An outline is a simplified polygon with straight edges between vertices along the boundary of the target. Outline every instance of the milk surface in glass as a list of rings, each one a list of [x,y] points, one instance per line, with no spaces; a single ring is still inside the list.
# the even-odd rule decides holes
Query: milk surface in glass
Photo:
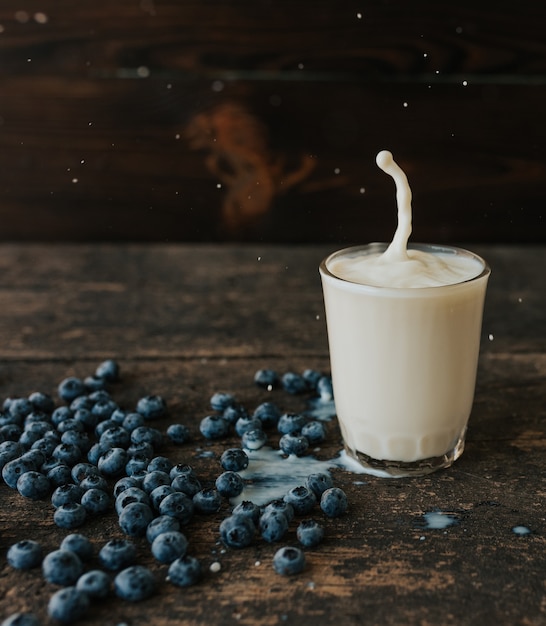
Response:
[[[391,244],[372,244],[339,251],[324,260],[320,268],[323,285],[336,409],[347,451],[373,473],[390,476],[421,474],[449,465],[462,453],[466,428],[473,401],[480,340],[483,305],[489,269],[483,260],[470,252],[456,248],[428,245],[406,245],[411,229],[411,193],[405,176],[387,151],[378,154],[378,164],[395,179],[397,187],[398,227]]]

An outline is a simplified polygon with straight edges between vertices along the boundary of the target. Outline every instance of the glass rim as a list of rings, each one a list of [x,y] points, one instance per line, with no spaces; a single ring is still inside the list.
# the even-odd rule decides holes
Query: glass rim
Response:
[[[345,255],[355,253],[359,251],[368,251],[372,253],[383,253],[390,244],[382,242],[372,242],[372,243],[356,245],[336,250],[325,257],[319,265],[319,271],[322,276],[362,291],[375,291],[383,293],[392,292],[401,294],[406,292],[413,293],[423,293],[440,289],[453,288],[475,282],[490,275],[491,269],[487,262],[479,255],[465,248],[450,245],[436,244],[408,243],[407,249],[413,250],[460,255],[472,258],[479,262],[482,266],[482,270],[479,274],[467,279],[444,285],[417,287],[389,287],[366,284],[343,278],[330,271],[327,264],[333,259]]]

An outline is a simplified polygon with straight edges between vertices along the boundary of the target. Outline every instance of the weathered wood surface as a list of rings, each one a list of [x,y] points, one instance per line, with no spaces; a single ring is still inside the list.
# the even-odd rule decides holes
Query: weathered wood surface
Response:
[[[121,240],[192,241],[243,240],[289,242],[351,241],[357,228],[366,240],[384,240],[392,234],[394,217],[391,183],[375,168],[374,157],[379,149],[390,148],[407,170],[414,188],[418,239],[436,241],[543,242],[546,237],[542,206],[543,199],[546,87],[545,8],[537,2],[503,3],[465,2],[441,3],[422,0],[407,7],[405,2],[348,2],[215,1],[93,3],[43,2],[23,8],[14,0],[6,0],[0,9],[0,239],[5,240]]]
[[[347,490],[351,506],[347,516],[327,523],[327,541],[309,552],[305,574],[287,580],[274,574],[270,562],[276,547],[257,540],[249,549],[223,551],[218,542],[218,525],[226,511],[186,527],[192,553],[201,558],[206,568],[216,560],[223,566],[219,574],[207,571],[202,584],[181,591],[165,583],[151,599],[135,606],[112,598],[93,609],[82,624],[232,625],[319,624],[482,624],[538,625],[546,622],[544,482],[546,339],[543,269],[546,261],[546,249],[536,246],[483,246],[479,248],[493,268],[484,321],[482,350],[475,405],[465,452],[453,468],[420,480],[386,480],[335,471],[337,484]],[[214,479],[218,462],[201,456],[203,449],[219,454],[225,445],[237,445],[237,438],[209,445],[198,436],[197,422],[209,412],[208,398],[219,389],[232,391],[249,409],[270,398],[288,410],[300,410],[303,400],[280,391],[262,392],[251,383],[256,368],[268,366],[280,372],[308,367],[328,370],[328,357],[317,263],[330,250],[324,246],[89,246],[3,245],[0,250],[0,396],[22,395],[38,389],[55,393],[55,384],[67,374],[87,375],[103,357],[118,358],[124,380],[113,388],[114,398],[123,406],[132,406],[143,393],[162,393],[169,403],[170,416],[159,424],[162,429],[171,421],[185,421],[196,435],[193,442],[181,448],[167,447],[161,452],[173,459],[192,463],[205,481]],[[38,572],[17,572],[6,566],[5,549],[20,538],[36,537],[48,550],[56,548],[65,533],[53,525],[51,504],[26,501],[2,484],[0,488],[0,619],[15,610],[33,609],[45,619],[45,606],[54,586],[43,583]],[[122,535],[112,514],[84,526],[97,548],[107,539]],[[459,523],[443,530],[425,529],[422,514],[436,510],[455,515]],[[329,442],[318,455],[330,459],[340,448],[337,428],[331,423]],[[146,541],[139,541],[139,562],[149,564],[161,578],[166,570],[152,560]],[[531,534],[519,537],[511,529],[519,524],[531,528]]]

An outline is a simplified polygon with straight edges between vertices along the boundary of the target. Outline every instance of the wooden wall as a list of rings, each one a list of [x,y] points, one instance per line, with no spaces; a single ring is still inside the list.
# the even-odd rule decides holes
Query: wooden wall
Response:
[[[414,240],[528,242],[546,240],[546,7],[537,1],[433,0],[85,0],[2,0],[0,11],[0,240],[314,241],[346,242],[390,239],[396,222],[393,183],[375,166],[375,154],[389,148],[408,174],[414,193]]]

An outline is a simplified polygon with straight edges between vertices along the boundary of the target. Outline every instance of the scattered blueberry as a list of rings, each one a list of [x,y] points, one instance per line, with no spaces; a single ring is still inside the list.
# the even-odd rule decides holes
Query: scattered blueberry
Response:
[[[127,505],[138,502],[150,505],[151,504],[149,495],[139,487],[130,486],[119,493],[115,501],[115,508],[118,515],[120,515],[122,511]]]
[[[111,447],[98,459],[98,467],[101,473],[109,477],[113,477],[121,475],[123,473],[128,460],[128,456],[126,450],[120,447]]]
[[[192,499],[182,492],[175,492],[162,500],[160,504],[159,511],[160,515],[169,515],[176,518],[183,525],[187,524],[191,519],[194,511],[194,507]]]
[[[279,447],[286,456],[294,455],[299,457],[305,454],[309,447],[309,441],[305,436],[294,433],[286,433],[279,439]]]
[[[169,515],[160,515],[150,522],[146,530],[146,539],[151,544],[157,536],[163,533],[173,531],[180,531],[180,522],[176,518]]]
[[[161,431],[155,428],[147,426],[140,426],[131,431],[130,436],[132,444],[141,444],[146,443],[151,445],[153,449],[159,448],[161,446],[163,438]]]
[[[163,485],[171,485],[171,480],[169,474],[166,472],[158,470],[153,471],[147,471],[143,479],[141,487],[143,491],[149,494],[156,488]]]
[[[245,515],[231,515],[223,520],[220,525],[220,536],[222,541],[226,546],[234,548],[242,548],[248,546],[252,542],[255,532],[255,527],[251,518]]]
[[[57,507],[53,515],[54,522],[59,528],[70,529],[74,529],[83,525],[87,517],[86,509],[80,504],[75,502],[68,502],[70,503],[63,504]]]
[[[79,504],[84,491],[80,486],[72,483],[66,483],[62,484],[54,490],[51,496],[52,505],[57,508],[63,505],[72,503]]]
[[[90,602],[87,594],[80,591],[75,586],[69,586],[59,590],[51,596],[48,605],[48,613],[50,617],[58,621],[66,623],[73,623],[83,617],[89,608]]]
[[[63,586],[67,586],[75,584],[77,580],[83,572],[83,565],[81,560],[76,553],[70,550],[63,549],[59,549],[47,554],[42,562],[42,572],[46,581],[50,583]]]
[[[306,515],[312,510],[316,503],[317,499],[313,492],[304,486],[298,486],[289,490],[283,499],[288,503],[291,504],[296,515]]]
[[[261,421],[257,418],[247,415],[243,416],[239,417],[235,423],[235,430],[238,436],[241,437],[245,434],[244,433],[250,430],[262,430],[262,425]]]
[[[192,497],[202,489],[202,486],[198,478],[192,473],[186,474],[180,474],[175,476],[170,483],[174,490],[184,493],[190,497]]]
[[[217,392],[213,394],[210,400],[210,405],[212,409],[217,411],[222,412],[228,407],[234,405],[236,401],[234,396],[232,394],[223,392]]]
[[[162,500],[169,495],[175,492],[175,489],[170,485],[160,485],[149,493],[149,497],[150,503],[152,507],[155,511],[158,511]]]
[[[189,429],[185,425],[181,424],[172,424],[167,427],[166,434],[167,436],[174,444],[181,445],[189,441],[191,437]]]
[[[147,526],[155,516],[150,506],[143,503],[138,502],[129,504],[123,508],[119,516],[119,525],[121,529],[126,535],[133,536],[141,536],[145,535]],[[176,494],[171,494],[171,497]]]
[[[193,495],[193,501],[195,509],[197,512],[205,514],[211,514],[216,512],[221,508],[223,500],[221,495],[215,488],[207,488],[199,491]]]
[[[98,515],[107,511],[111,505],[111,499],[109,493],[103,489],[95,488],[90,488],[84,492],[80,502],[88,515]]]
[[[242,443],[243,447],[249,450],[257,450],[261,448],[266,444],[267,440],[267,436],[261,427],[248,430],[242,435]]]
[[[255,372],[254,381],[256,385],[267,390],[271,390],[279,386],[280,381],[278,374],[274,370],[268,369],[261,369]]]
[[[293,575],[302,572],[305,566],[305,559],[304,552],[300,549],[296,547],[281,547],[275,554],[273,558],[273,567],[278,574],[285,575]]]
[[[114,580],[114,585],[116,594],[123,599],[134,602],[143,600],[151,596],[155,590],[156,584],[155,578],[150,569],[141,565],[135,565],[127,568],[118,573]]]
[[[85,392],[85,387],[81,379],[74,377],[68,377],[61,381],[58,387],[58,394],[61,399],[68,403],[72,402],[75,398],[84,394]]]
[[[112,539],[103,545],[99,552],[99,559],[103,567],[111,571],[117,571],[130,565],[136,560],[137,550],[135,545],[132,541],[125,539]]]
[[[216,488],[221,495],[226,498],[232,498],[241,494],[244,488],[244,481],[238,473],[231,471],[225,471],[217,477],[215,484]]]
[[[277,430],[282,434],[291,434],[300,433],[302,429],[306,422],[306,418],[302,415],[294,413],[286,413],[281,415],[277,424]]]
[[[160,395],[148,395],[138,400],[136,407],[136,411],[142,415],[147,420],[155,420],[164,417],[167,412],[167,406],[165,401]]]
[[[18,478],[16,486],[20,495],[32,500],[39,500],[44,499],[51,493],[51,485],[49,479],[41,473],[36,471],[29,471],[24,473]]]
[[[311,369],[307,369],[302,373],[302,377],[306,382],[308,387],[312,389],[316,388],[318,382],[322,376],[321,372]]]
[[[304,547],[315,547],[322,542],[324,535],[324,528],[319,523],[311,519],[303,520],[298,526],[296,532],[297,539]]]
[[[237,448],[229,448],[222,453],[220,460],[221,465],[224,470],[238,472],[247,468],[249,464],[249,457],[243,449]]]
[[[172,563],[175,559],[183,557],[186,553],[188,542],[184,534],[178,531],[168,531],[158,535],[153,541],[151,545],[151,550],[152,554],[159,562],[167,564]]]
[[[210,415],[201,420],[199,428],[201,433],[205,438],[213,440],[214,439],[219,439],[224,437],[228,434],[230,425],[229,422],[219,415]]]
[[[120,369],[119,365],[115,360],[111,359],[107,359],[100,364],[96,369],[94,376],[99,379],[104,379],[109,382],[115,382],[119,380],[120,374]]]
[[[341,489],[336,487],[332,487],[323,492],[320,501],[320,506],[322,510],[327,516],[332,518],[337,517],[345,513],[348,507],[348,501],[345,492]]]
[[[253,417],[259,419],[262,424],[263,428],[276,427],[282,412],[277,405],[271,402],[264,402],[257,406],[253,414]]]
[[[93,555],[93,545],[90,540],[86,536],[79,533],[72,533],[68,535],[61,541],[60,548],[63,549],[69,550],[77,554],[82,561],[89,560]]]
[[[309,475],[306,480],[306,487],[312,491],[319,500],[323,492],[330,488],[334,486],[333,480],[330,474],[326,472],[317,472]]]
[[[276,511],[282,513],[286,517],[289,522],[291,522],[295,515],[294,507],[283,499],[276,499],[267,504],[264,509],[264,513],[271,511]]]
[[[296,373],[292,372],[286,372],[281,379],[281,384],[284,390],[289,393],[294,395],[303,393],[308,390],[308,386],[306,380],[300,375]]]
[[[30,569],[39,566],[42,561],[43,554],[41,545],[36,541],[28,539],[26,540],[22,540],[10,546],[7,552],[7,561],[13,568],[20,569]]]
[[[307,423],[302,427],[301,434],[302,436],[306,437],[310,444],[311,445],[315,445],[323,442],[326,438],[326,429],[324,423],[320,421],[313,420]]]
[[[252,501],[245,500],[241,502],[234,507],[232,511],[232,515],[241,515],[249,517],[251,519],[255,526],[258,526],[260,517],[262,512],[261,508]]]
[[[199,561],[194,557],[186,555],[186,556],[177,559],[171,563],[169,567],[167,580],[177,586],[183,587],[190,586],[198,582],[202,575],[202,569]]]
[[[259,528],[263,539],[270,543],[280,541],[284,536],[288,530],[289,523],[285,515],[278,511],[271,510],[263,513],[259,521]]]
[[[108,574],[101,570],[96,569],[94,570],[90,570],[81,575],[76,584],[76,589],[81,592],[85,593],[89,598],[96,599],[104,599],[109,595],[111,587],[111,580]]]

